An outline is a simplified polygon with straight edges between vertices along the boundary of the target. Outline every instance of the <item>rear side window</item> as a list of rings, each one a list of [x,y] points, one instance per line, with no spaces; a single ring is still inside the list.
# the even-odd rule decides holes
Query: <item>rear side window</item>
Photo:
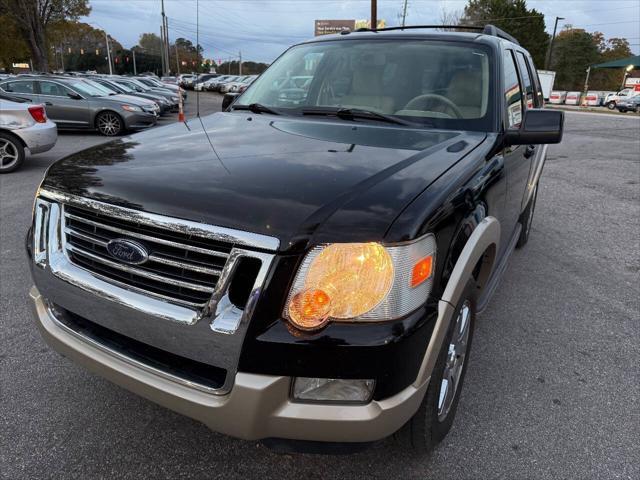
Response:
[[[40,93],[43,95],[63,97],[67,97],[69,90],[65,87],[56,83],[47,81],[40,81]]]
[[[528,64],[527,60],[521,52],[517,52],[516,55],[518,59],[518,64],[525,94],[525,100],[526,108],[529,109],[534,108],[535,101],[535,97],[533,84],[532,78]]]
[[[519,81],[515,61],[511,50],[505,50],[503,54],[503,60],[504,68],[503,72],[504,82],[504,93],[507,110],[508,128],[519,127],[522,119],[522,92]]]
[[[2,88],[7,92],[19,93],[30,94],[34,94],[33,81],[11,81],[2,84]]]

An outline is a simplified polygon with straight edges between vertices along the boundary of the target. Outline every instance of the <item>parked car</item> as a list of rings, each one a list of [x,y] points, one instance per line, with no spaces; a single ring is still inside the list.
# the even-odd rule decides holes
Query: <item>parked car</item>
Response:
[[[137,80],[143,83],[149,87],[153,89],[161,89],[169,91],[175,94],[175,95],[182,94],[183,98],[186,98],[187,93],[182,88],[177,85],[162,82],[156,77],[136,77]]]
[[[567,91],[552,91],[550,94],[549,99],[549,103],[552,104],[563,104],[566,100],[567,95]]]
[[[135,96],[153,101],[158,105],[160,114],[165,113],[172,108],[172,103],[164,96],[150,92],[138,92],[124,84],[120,84],[109,78],[97,77],[89,77],[95,82],[118,93]]]
[[[616,109],[621,112],[625,113],[626,112],[634,112],[636,113],[640,111],[640,95],[636,95],[627,98],[618,100],[616,104]]]
[[[140,82],[135,78],[114,76],[108,78],[113,80],[117,84],[126,86],[131,89],[139,93],[159,95],[165,98],[170,104],[170,110],[174,111],[178,109],[179,101],[179,95],[165,89],[156,88],[152,88],[142,82]]]
[[[94,129],[107,136],[116,136],[128,130],[142,129],[155,125],[157,116],[149,111],[145,111],[140,102],[129,97],[111,96],[102,88],[82,78],[54,76],[36,76],[32,77],[21,77],[0,82],[0,89],[12,95],[45,105],[49,117],[61,129]]]
[[[227,76],[221,77],[210,84],[209,89],[213,91],[221,92],[221,89],[224,84],[239,81],[242,77],[235,75],[231,75]]]
[[[472,33],[412,29],[410,36],[393,28],[321,36],[287,50],[224,112],[143,132],[128,141],[112,142],[79,152],[50,166],[38,191],[27,246],[34,285],[30,292],[36,324],[47,343],[60,353],[123,387],[235,437],[306,448],[330,441],[356,445],[393,435],[419,451],[430,451],[450,431],[459,404],[477,316],[487,305],[514,248],[527,245],[548,144],[562,141],[564,112],[542,109],[543,95],[531,56],[511,37],[491,25]],[[281,79],[299,72],[312,77],[304,102],[294,106],[280,98]]]
[[[255,80],[256,76],[252,75],[241,76],[240,79],[234,82],[225,83],[220,89],[220,93],[237,92],[240,87],[244,86],[243,90],[250,85],[253,80]]]
[[[25,149],[31,154],[46,152],[55,146],[57,139],[57,126],[47,118],[45,108],[41,105],[32,104],[28,101],[0,94],[0,174],[9,173],[18,169],[24,162],[26,155]]]
[[[619,101],[626,100],[630,98],[635,96],[640,95],[640,91],[636,91],[632,88],[626,88],[616,93],[607,95],[604,100],[604,104],[608,109],[612,110],[616,109],[616,106]]]
[[[192,78],[196,76],[192,74],[182,74],[177,76],[177,83],[180,87],[185,88],[186,88],[186,82]]]
[[[201,74],[197,75],[193,75],[189,77],[185,77],[184,82],[183,88],[189,90],[193,90],[196,84],[204,82],[212,78],[219,76],[218,74]]]
[[[160,79],[163,83],[174,85],[177,85],[178,79],[177,77],[173,76],[165,76]]]

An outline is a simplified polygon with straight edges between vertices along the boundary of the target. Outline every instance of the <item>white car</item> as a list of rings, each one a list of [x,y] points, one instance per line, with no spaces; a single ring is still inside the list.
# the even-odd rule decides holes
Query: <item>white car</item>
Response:
[[[635,96],[640,94],[640,91],[636,91],[632,88],[626,88],[614,94],[609,94],[605,97],[604,104],[609,110],[614,110],[618,101],[623,100],[627,100]]]
[[[42,153],[53,148],[57,140],[57,129],[56,124],[47,118],[45,109],[43,105],[29,103],[16,98],[12,101],[12,97],[2,94],[0,98],[0,174],[12,172],[19,168],[25,160],[25,149],[29,150],[30,154]]]

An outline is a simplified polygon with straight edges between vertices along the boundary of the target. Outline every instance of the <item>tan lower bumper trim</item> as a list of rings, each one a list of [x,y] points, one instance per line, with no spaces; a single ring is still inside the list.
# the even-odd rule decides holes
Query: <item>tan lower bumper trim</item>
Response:
[[[251,440],[273,437],[303,440],[342,442],[362,442],[379,440],[395,432],[417,411],[426,391],[427,382],[417,388],[412,385],[392,397],[364,405],[328,405],[296,403],[289,401],[290,377],[237,373],[232,391],[226,395],[212,395],[159,376],[120,359],[82,340],[66,331],[52,314],[35,286],[30,290],[30,301],[38,327],[44,339],[52,348],[88,369],[129,390],[165,407],[200,421],[216,431],[236,437]]]

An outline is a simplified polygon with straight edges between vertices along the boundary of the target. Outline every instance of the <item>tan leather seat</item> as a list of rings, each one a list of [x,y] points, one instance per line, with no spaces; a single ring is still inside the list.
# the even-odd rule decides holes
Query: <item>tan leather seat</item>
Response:
[[[354,107],[373,110],[385,113],[393,113],[394,109],[394,102],[392,97],[385,94],[382,83],[381,69],[377,68],[365,68],[361,67],[354,71],[350,92],[340,99],[340,105],[344,107]]]
[[[482,75],[480,70],[471,70],[458,72],[452,78],[446,90],[445,96],[455,103],[464,116],[464,118],[477,118],[481,117],[483,113],[482,100]]]

